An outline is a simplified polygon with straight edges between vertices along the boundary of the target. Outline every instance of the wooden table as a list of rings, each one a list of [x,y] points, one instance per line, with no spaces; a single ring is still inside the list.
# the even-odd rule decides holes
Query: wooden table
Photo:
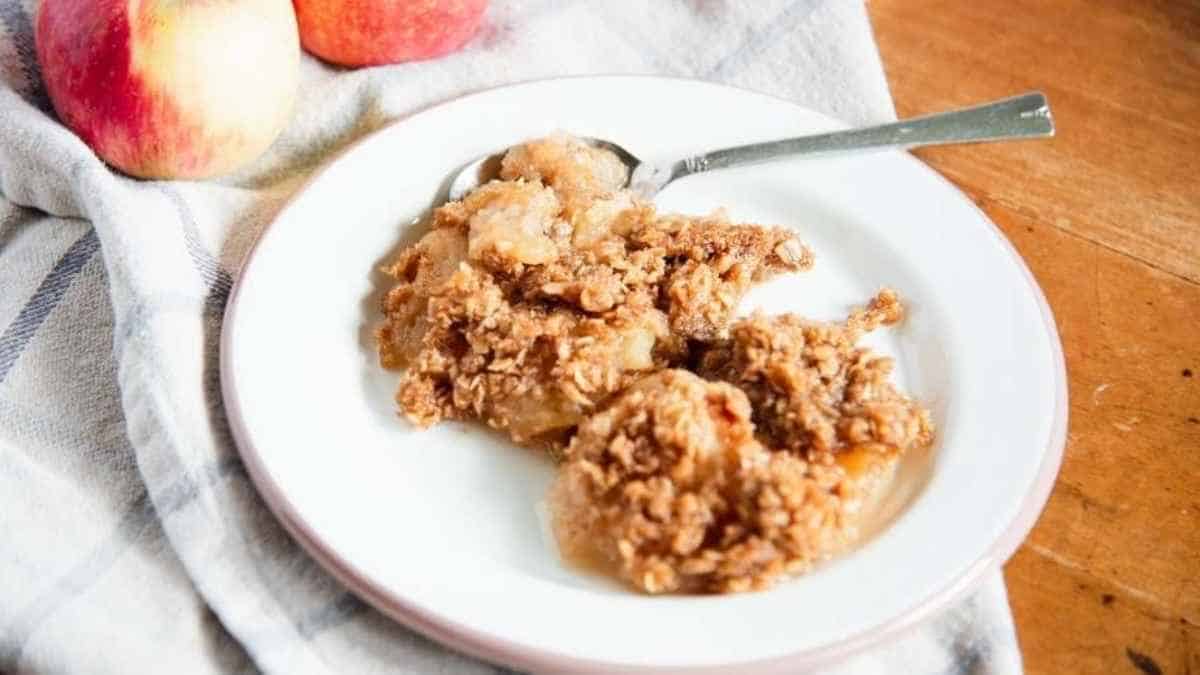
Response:
[[[1051,500],[1028,540],[1006,567],[1009,595],[1029,673],[1200,673],[1200,3],[1187,0],[1035,0],[964,2],[957,0],[872,0],[869,8],[900,116],[932,112],[1039,88],[1049,96],[1059,134],[1053,140],[929,150],[917,154],[953,180],[992,217],[1024,256],[1048,297],[1063,340],[1069,378],[1070,422],[1065,461]]]

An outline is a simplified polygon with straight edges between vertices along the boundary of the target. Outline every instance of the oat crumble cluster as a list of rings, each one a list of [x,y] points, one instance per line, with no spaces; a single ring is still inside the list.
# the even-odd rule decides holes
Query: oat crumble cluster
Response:
[[[557,536],[566,557],[596,562],[645,592],[733,592],[760,588],[843,550],[856,536],[855,516],[903,453],[930,445],[933,429],[927,411],[889,382],[891,361],[855,344],[862,333],[899,321],[904,313],[896,293],[886,289],[841,324],[820,323],[792,315],[732,319],[739,301],[751,286],[775,275],[811,268],[813,255],[789,230],[731,222],[722,212],[705,217],[663,215],[625,189],[626,169],[614,155],[560,134],[512,148],[502,160],[499,178],[434,211],[431,231],[386,269],[396,283],[383,299],[384,322],[376,335],[382,365],[404,371],[396,400],[407,419],[422,427],[447,419],[480,420],[525,445],[547,448],[561,465],[551,498]]]

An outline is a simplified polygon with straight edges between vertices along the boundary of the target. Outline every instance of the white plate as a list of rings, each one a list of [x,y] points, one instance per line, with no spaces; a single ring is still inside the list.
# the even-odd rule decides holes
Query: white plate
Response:
[[[661,209],[700,213],[725,205],[736,219],[795,227],[816,252],[815,271],[782,279],[754,293],[747,304],[838,319],[884,284],[899,289],[911,309],[904,326],[871,337],[871,344],[898,357],[900,380],[932,408],[939,435],[932,453],[909,457],[882,527],[855,552],[766,592],[720,597],[645,597],[562,565],[542,523],[539,504],[553,471],[540,457],[468,425],[448,424],[417,432],[396,417],[392,396],[398,377],[377,367],[371,336],[382,279],[375,269],[420,232],[416,224],[452,171],[478,155],[557,130],[616,140],[643,157],[672,157],[713,148],[837,128],[838,122],[785,101],[708,83],[651,77],[595,77],[545,81],[488,91],[441,105],[388,127],[353,147],[303,189],[263,236],[243,270],[227,311],[222,346],[222,379],[229,418],[246,464],[263,497],[294,536],[349,587],[403,623],[465,651],[513,666],[538,670],[792,670],[838,657],[889,637],[958,598],[1014,551],[1044,504],[1061,458],[1066,425],[1066,388],[1060,344],[1046,303],[1025,266],[993,224],[949,183],[907,154],[898,152],[780,163],[693,177],[671,186],[657,199]]]

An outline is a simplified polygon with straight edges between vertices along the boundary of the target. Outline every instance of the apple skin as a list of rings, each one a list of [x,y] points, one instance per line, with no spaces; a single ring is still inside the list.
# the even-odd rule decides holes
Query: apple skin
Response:
[[[288,121],[298,88],[300,51],[294,9],[288,0],[42,0],[36,19],[36,49],[47,91],[59,118],[105,161],[129,175],[145,178],[203,178],[224,174],[261,155]]]
[[[306,50],[329,62],[352,67],[377,65],[432,58],[458,49],[476,33],[488,0],[294,0],[302,44]]]

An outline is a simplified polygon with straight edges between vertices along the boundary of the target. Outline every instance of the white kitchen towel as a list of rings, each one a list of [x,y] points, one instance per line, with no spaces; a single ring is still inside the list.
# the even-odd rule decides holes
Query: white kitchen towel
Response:
[[[337,584],[290,541],[257,497],[231,443],[217,384],[217,342],[225,299],[247,248],[302,181],[348,143],[404,115],[470,91],[544,77],[596,73],[651,73],[703,78],[775,94],[857,124],[889,120],[893,110],[864,7],[858,0],[493,0],[483,28],[464,50],[439,60],[346,72],[307,57],[295,119],[267,155],[235,176],[212,182],[141,182],[114,173],[55,119],[39,79],[31,26],[35,0],[0,0],[0,672],[73,672],[468,673],[497,671],[497,667],[455,654],[387,620]],[[1019,673],[1020,658],[1002,579],[997,573],[973,597],[895,642],[828,669],[838,673]]]

